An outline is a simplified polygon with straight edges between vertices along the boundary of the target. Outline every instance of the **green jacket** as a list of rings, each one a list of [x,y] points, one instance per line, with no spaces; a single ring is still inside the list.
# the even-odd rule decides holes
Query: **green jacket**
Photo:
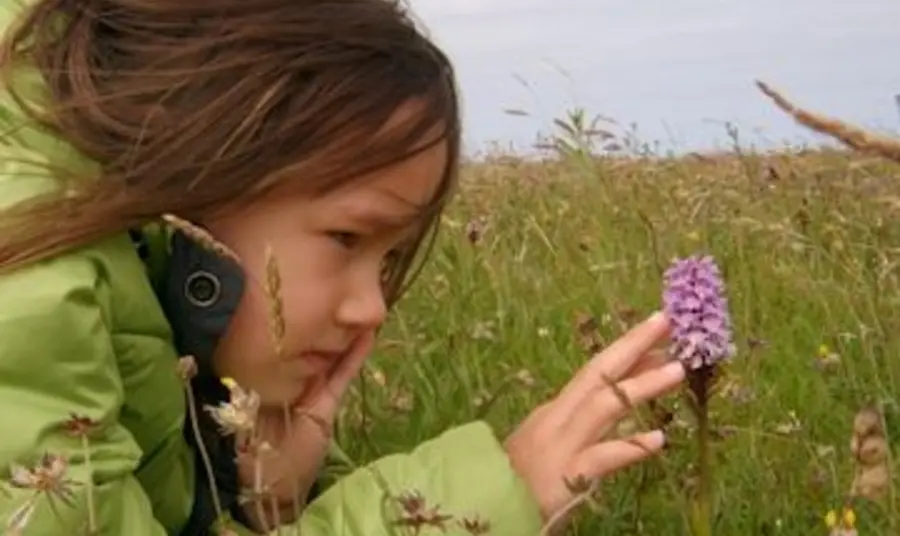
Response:
[[[176,371],[178,358],[172,324],[163,310],[153,276],[163,277],[170,266],[167,242],[154,241],[148,256],[139,255],[128,232],[43,262],[0,276],[0,408],[0,527],[14,521],[34,506],[21,534],[46,536],[86,534],[92,516],[98,534],[116,536],[154,536],[205,533],[212,530],[185,529],[195,517],[204,472],[185,436],[186,405],[184,384]],[[303,536],[412,534],[401,530],[404,520],[415,514],[414,501],[407,501],[405,514],[397,497],[421,492],[426,509],[439,506],[440,513],[455,516],[446,522],[447,534],[476,533],[463,527],[464,519],[489,521],[492,535],[530,536],[538,533],[542,522],[533,498],[512,469],[500,444],[486,423],[476,422],[453,429],[407,453],[388,456],[368,466],[355,469],[335,445],[320,482],[322,490],[307,507],[296,527]],[[5,93],[0,96],[0,210],[56,185],[22,160],[34,159],[70,166],[90,166],[65,144],[31,127],[19,129],[22,114]],[[0,0],[0,23],[7,28],[22,0]],[[32,71],[20,71],[20,83],[31,84],[37,97],[43,89]],[[77,435],[78,417],[94,420],[98,425],[88,436]],[[44,461],[43,473],[27,472]],[[238,534],[251,534],[248,529],[232,525]],[[420,533],[442,533],[436,525]],[[88,509],[89,489],[94,507]]]

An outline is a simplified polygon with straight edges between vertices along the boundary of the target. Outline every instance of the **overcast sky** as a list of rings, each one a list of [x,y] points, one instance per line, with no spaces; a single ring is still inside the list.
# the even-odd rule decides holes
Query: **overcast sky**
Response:
[[[892,97],[900,91],[900,0],[410,0],[419,18],[455,60],[463,92],[469,149],[478,149],[491,140],[528,146],[538,131],[547,129],[550,119],[575,104],[625,123],[636,123],[644,141],[660,141],[665,149],[690,150],[726,144],[723,121],[736,122],[749,140],[761,145],[812,137],[774,109],[752,84],[757,77],[779,88],[799,104],[882,130],[900,130],[900,112]],[[534,118],[511,117],[502,112],[507,108],[524,108],[535,114]]]

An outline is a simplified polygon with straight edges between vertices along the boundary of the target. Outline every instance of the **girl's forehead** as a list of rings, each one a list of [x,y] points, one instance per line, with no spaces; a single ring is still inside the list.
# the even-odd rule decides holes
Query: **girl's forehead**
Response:
[[[448,155],[446,143],[442,141],[401,162],[350,182],[346,187],[338,189],[324,197],[337,204],[344,205],[349,210],[368,208],[392,213],[413,211],[418,212],[431,204],[439,190],[444,177]]]

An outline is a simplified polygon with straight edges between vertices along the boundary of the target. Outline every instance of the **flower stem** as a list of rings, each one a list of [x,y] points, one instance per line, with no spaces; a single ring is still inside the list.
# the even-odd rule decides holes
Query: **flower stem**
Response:
[[[697,430],[699,478],[698,489],[693,514],[694,536],[712,536],[711,524],[712,520],[712,510],[711,506],[712,500],[712,481],[710,453],[710,430],[707,400],[700,400],[697,409],[697,418],[698,426]]]
[[[88,435],[85,433],[81,435],[81,441],[82,449],[84,453],[86,470],[88,475],[86,489],[86,498],[88,513],[88,528],[89,534],[93,536],[97,534],[96,512],[94,502],[93,468],[90,453],[90,447]]]
[[[190,383],[186,381],[185,386],[189,415],[192,426],[192,430],[199,453],[206,472],[211,493],[218,524],[225,520],[216,483],[211,461],[201,434],[200,435],[199,421],[196,408],[196,402],[194,398]]]
[[[292,498],[293,518],[292,520],[294,529],[292,530],[296,533],[296,528],[301,516],[301,512],[299,483],[296,479],[292,479]],[[293,425],[292,413],[291,409],[286,402],[282,404],[283,417],[287,432],[290,433],[294,430]]]

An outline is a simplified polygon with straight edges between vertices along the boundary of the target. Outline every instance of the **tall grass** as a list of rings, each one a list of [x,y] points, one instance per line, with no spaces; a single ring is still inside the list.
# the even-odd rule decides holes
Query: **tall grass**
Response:
[[[632,322],[660,307],[661,272],[672,257],[706,251],[714,255],[724,272],[740,352],[712,402],[717,495],[716,535],[827,534],[822,516],[847,502],[855,468],[849,447],[855,414],[872,403],[884,412],[892,444],[900,433],[900,272],[900,168],[889,161],[833,149],[754,153],[738,148],[730,155],[664,158],[647,155],[597,158],[570,142],[561,158],[535,163],[505,157],[466,166],[461,193],[445,218],[443,233],[429,266],[390,322],[369,372],[354,392],[342,416],[343,443],[360,462],[411,447],[452,425],[479,418],[487,419],[502,436],[534,406],[562,386],[587,358],[585,321],[593,320],[592,335],[601,345],[614,339]],[[689,412],[675,397],[662,405],[673,414],[671,447],[662,458],[625,471],[601,486],[601,510],[579,516],[572,535],[686,534],[686,499],[696,484],[692,464],[696,457]],[[891,485],[883,501],[852,501],[862,534],[900,534],[900,511]]]

